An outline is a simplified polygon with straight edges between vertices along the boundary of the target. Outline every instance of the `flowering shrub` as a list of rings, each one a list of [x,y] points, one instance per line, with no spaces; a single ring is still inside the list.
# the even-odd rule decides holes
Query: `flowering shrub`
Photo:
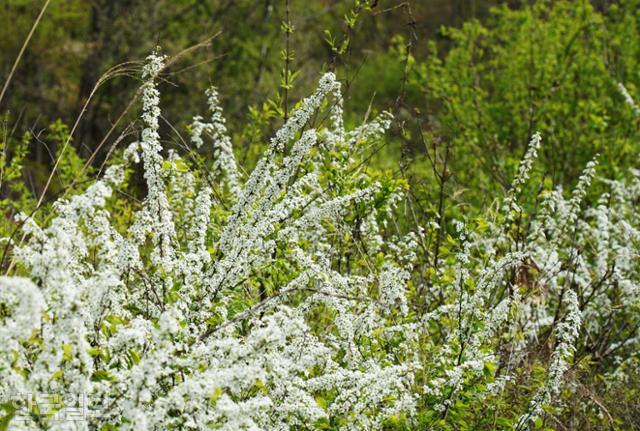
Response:
[[[56,217],[42,225],[23,215],[26,241],[13,251],[21,276],[0,277],[0,395],[4,400],[1,427],[9,429],[207,429],[236,430],[332,429],[336,430],[537,428],[545,418],[563,414],[567,401],[579,390],[578,367],[593,367],[604,372],[613,385],[638,367],[638,214],[634,207],[640,196],[640,175],[627,182],[604,181],[608,190],[590,207],[584,199],[595,176],[595,162],[588,164],[569,198],[560,189],[543,193],[537,210],[530,213],[520,201],[543,138],[535,135],[501,206],[483,218],[455,221],[457,234],[440,247],[441,263],[433,266],[433,221],[406,234],[396,222],[410,203],[403,180],[365,168],[366,147],[382,138],[392,119],[388,112],[350,131],[343,126],[341,86],[332,73],[324,74],[315,93],[302,101],[274,137],[251,173],[246,175],[236,163],[215,88],[207,92],[211,117],[196,116],[190,129],[193,147],[212,145],[216,159],[211,166],[195,166],[174,151],[163,154],[159,126],[160,110],[157,83],[165,58],[152,54],[144,68],[142,134],[123,154],[123,165],[113,166],[83,192],[55,204]],[[121,191],[138,162],[142,166],[147,194],[136,208]],[[78,422],[68,418],[87,397],[88,413]],[[40,394],[57,394],[61,397],[44,407],[34,399]]]

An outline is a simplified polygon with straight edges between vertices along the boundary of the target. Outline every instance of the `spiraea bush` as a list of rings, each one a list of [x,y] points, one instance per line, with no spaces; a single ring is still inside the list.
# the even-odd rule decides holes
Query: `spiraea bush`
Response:
[[[405,232],[403,218],[413,219],[406,182],[367,167],[367,151],[384,137],[393,117],[385,112],[353,129],[344,128],[340,84],[333,73],[323,75],[315,92],[297,105],[249,174],[236,161],[215,88],[207,92],[210,114],[195,117],[189,130],[192,147],[212,146],[214,163],[162,148],[160,133],[160,99],[157,84],[165,58],[153,54],[143,70],[141,134],[112,166],[82,192],[56,202],[50,220],[38,222],[25,213],[18,218],[23,231],[11,244],[11,273],[0,279],[0,386],[2,429],[281,430],[543,429],[566,423],[582,428],[629,427],[638,411],[633,399],[621,399],[615,411],[603,399],[637,382],[640,306],[638,263],[640,176],[632,172],[624,182],[597,179],[595,161],[588,163],[571,194],[559,189],[542,191],[533,206],[524,190],[538,152],[544,147],[545,137],[535,133],[507,194],[482,217],[455,220],[456,230],[434,249],[438,220],[418,220],[416,229]],[[137,169],[143,171],[145,196],[133,196],[129,184]],[[605,183],[607,192],[585,200],[592,181]],[[36,401],[42,394],[57,396],[45,405]],[[82,407],[82,419],[70,419]]]

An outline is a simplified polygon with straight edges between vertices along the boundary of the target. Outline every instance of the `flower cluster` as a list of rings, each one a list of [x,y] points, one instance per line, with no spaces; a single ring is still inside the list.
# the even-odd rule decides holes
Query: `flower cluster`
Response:
[[[190,128],[192,144],[199,149],[210,139],[214,166],[193,166],[160,143],[158,78],[164,67],[164,57],[151,55],[143,72],[141,137],[124,151],[124,166],[112,166],[81,194],[56,202],[56,217],[42,225],[23,215],[25,242],[14,251],[22,277],[0,277],[0,399],[17,394],[87,394],[93,413],[81,422],[55,421],[60,404],[46,411],[24,402],[2,409],[11,429],[277,430],[306,429],[373,430],[431,427],[471,413],[459,408],[459,401],[476,402],[480,412],[494,399],[518,395],[526,400],[507,413],[512,426],[525,430],[555,404],[573,363],[584,358],[599,360],[613,378],[624,378],[625,369],[636,366],[640,336],[636,328],[622,323],[637,321],[640,310],[640,272],[637,265],[640,243],[640,218],[635,207],[640,198],[640,174],[627,181],[602,181],[607,190],[589,206],[589,187],[596,178],[595,161],[588,164],[570,197],[560,189],[543,192],[530,212],[524,191],[542,141],[539,134],[534,135],[503,203],[485,218],[456,220],[435,264],[428,239],[442,227],[432,222],[406,233],[399,222],[401,205],[408,202],[403,182],[388,174],[371,172],[362,161],[370,144],[382,139],[393,117],[386,112],[351,130],[345,129],[340,84],[333,73],[324,74],[316,91],[300,103],[272,139],[251,173],[241,176],[215,88],[208,91],[210,120],[196,116]],[[145,196],[132,202],[124,190],[137,162],[143,174]],[[533,362],[546,371],[523,393],[516,390]]]
[[[386,322],[407,313],[406,287],[410,265],[397,260],[397,253],[410,253],[417,244],[409,238],[381,245],[379,223],[398,202],[400,189],[392,180],[372,180],[352,159],[362,141],[379,136],[389,126],[388,115],[351,133],[343,129],[340,87],[333,73],[322,77],[318,91],[304,101],[279,131],[249,177],[242,184],[215,90],[208,91],[212,119],[206,124],[197,116],[191,129],[194,144],[202,145],[205,135],[213,141],[215,163],[210,173],[184,169],[185,162],[172,151],[164,157],[159,134],[159,96],[156,81],[163,68],[163,57],[151,55],[144,69],[142,138],[125,150],[125,163],[142,162],[147,194],[127,229],[114,224],[117,196],[113,195],[130,169],[114,166],[84,193],[57,204],[58,216],[43,228],[27,219],[28,242],[15,253],[29,278],[0,278],[0,304],[9,310],[3,314],[0,396],[15,393],[88,393],[98,413],[76,427],[95,430],[107,425],[123,429],[173,429],[274,430],[344,419],[343,429],[380,429],[388,418],[414,410],[412,366],[390,360],[403,349],[390,341],[403,326],[392,328]],[[54,420],[50,412],[30,411],[15,427],[65,429],[72,425]],[[349,237],[352,261],[337,263],[332,249],[335,241]],[[329,128],[314,129],[312,114],[327,108],[333,121]],[[352,171],[327,183],[323,170],[326,165]],[[228,198],[212,194],[211,183],[225,182]],[[318,143],[334,147],[333,159],[327,160]],[[367,258],[367,248],[375,246],[376,263]],[[224,212],[223,221],[213,220],[213,211]],[[327,323],[320,326],[314,316],[326,315]],[[361,347],[363,339],[371,339],[368,350]],[[366,231],[359,223],[367,216]],[[329,95],[336,99],[326,106]]]

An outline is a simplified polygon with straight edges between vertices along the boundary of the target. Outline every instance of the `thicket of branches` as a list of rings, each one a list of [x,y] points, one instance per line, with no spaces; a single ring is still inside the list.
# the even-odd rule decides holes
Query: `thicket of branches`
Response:
[[[0,429],[160,429],[284,430],[639,429],[640,347],[640,172],[635,169],[638,150],[637,61],[640,8],[630,0],[599,11],[587,2],[541,2],[515,9],[497,8],[489,19],[442,31],[450,46],[429,45],[422,58],[415,29],[394,38],[389,48],[352,70],[350,47],[363,20],[385,7],[374,2],[356,2],[345,18],[346,32],[324,35],[331,57],[308,96],[302,99],[291,19],[284,19],[282,67],[270,98],[227,124],[222,108],[232,88],[208,86],[193,104],[208,107],[190,118],[163,93],[185,53],[167,57],[157,50],[139,65],[121,65],[112,73],[136,76],[140,83],[126,105],[128,126],[115,124],[103,140],[105,154],[83,153],[75,139],[83,116],[69,126],[58,120],[43,133],[8,131],[2,140],[0,187],[3,211],[0,290]],[[53,144],[50,167],[34,182],[25,168],[40,142]],[[383,111],[370,95],[378,89],[389,106]],[[365,96],[355,83],[359,77],[372,84]],[[397,7],[409,19],[416,18],[408,2]],[[164,107],[183,116],[169,122]]]

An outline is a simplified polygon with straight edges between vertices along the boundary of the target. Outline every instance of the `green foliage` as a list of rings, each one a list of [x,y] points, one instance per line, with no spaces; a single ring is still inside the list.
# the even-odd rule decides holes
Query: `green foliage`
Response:
[[[56,170],[56,180],[54,188],[52,192],[56,194],[66,191],[71,187],[86,184],[92,177],[93,169],[90,165],[85,166],[86,161],[79,157],[75,148],[72,144],[73,140],[70,134],[69,127],[60,120],[58,120],[50,125],[47,134],[48,139],[55,148],[54,159],[57,165]]]
[[[638,129],[631,110],[625,104],[617,88],[618,81],[630,86],[633,95],[637,88],[638,28],[638,8],[634,1],[612,6],[610,15],[603,16],[587,1],[539,2],[515,10],[504,6],[494,9],[491,17],[485,24],[473,19],[459,28],[442,28],[442,35],[450,41],[452,47],[444,53],[430,41],[430,57],[416,67],[412,80],[422,86],[426,99],[425,109],[426,131],[453,145],[451,166],[457,185],[475,190],[506,186],[532,134],[538,130],[544,137],[542,166],[555,185],[573,183],[589,159],[599,152],[603,171],[612,177],[624,173],[637,153]],[[477,203],[479,195],[465,194],[466,199]]]
[[[31,193],[23,176],[23,167],[31,141],[31,137],[30,133],[25,133],[20,140],[6,137],[0,141],[0,188],[2,199],[0,199],[0,209],[3,213],[1,230],[4,237],[14,225],[14,217],[21,212],[29,213],[35,206],[35,198]]]
[[[18,233],[22,223],[18,220],[23,215],[32,217],[36,220],[45,220],[51,213],[51,201],[84,190],[95,176],[94,168],[87,164],[85,160],[78,155],[69,132],[69,127],[58,119],[37,137],[30,132],[26,132],[19,138],[13,136],[7,127],[9,115],[4,124],[4,133],[0,140],[0,209],[2,216],[0,223],[0,237],[4,238],[0,250],[0,265],[5,270],[11,266],[9,254],[12,249],[8,243],[20,244],[22,235]],[[46,147],[51,159],[51,168],[34,158],[34,147]],[[53,170],[51,181],[48,185],[48,177]]]

